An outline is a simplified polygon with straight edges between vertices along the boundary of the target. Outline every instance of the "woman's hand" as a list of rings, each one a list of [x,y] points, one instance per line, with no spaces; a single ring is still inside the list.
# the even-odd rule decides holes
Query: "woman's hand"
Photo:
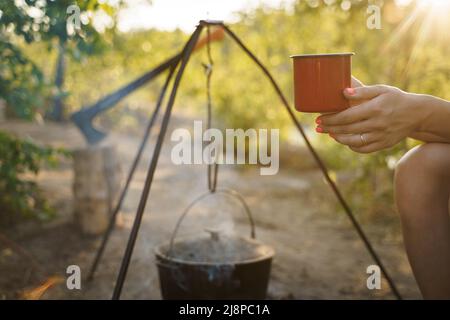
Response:
[[[364,86],[353,88],[348,88],[344,90],[344,95],[350,102],[352,107],[338,113],[322,115],[315,120],[318,125],[316,131],[320,133],[328,133],[337,141],[348,146],[354,151],[361,153],[369,153],[392,147],[399,142],[410,135],[414,132],[419,131],[420,123],[424,116],[424,110],[417,101],[416,95],[407,93],[397,88],[383,85],[376,85],[374,86]]]

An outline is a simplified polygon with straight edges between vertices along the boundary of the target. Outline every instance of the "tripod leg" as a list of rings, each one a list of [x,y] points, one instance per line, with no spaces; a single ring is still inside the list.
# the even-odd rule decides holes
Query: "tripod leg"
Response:
[[[87,280],[92,281],[99,263],[101,259],[107,243],[115,225],[118,213],[122,206],[123,201],[127,193],[130,184],[142,155],[144,149],[150,135],[152,128],[157,117],[168,86],[179,61],[179,59],[170,69],[169,73],[160,94],[154,111],[148,123],[142,140],[129,172],[124,186],[120,195],[117,203],[111,215],[108,227],[103,236],[101,244],[97,252],[89,273]]]
[[[395,284],[371,244],[355,217],[351,209],[343,197],[335,183],[329,176],[327,168],[311,144],[304,131],[300,123],[294,114],[281,90],[273,77],[267,69],[258,59],[228,27],[224,25],[224,28],[226,32],[241,48],[259,67],[270,81],[277,94],[281,100],[291,119],[302,136],[308,148],[322,172],[325,178],[335,194],[355,229],[372,257],[379,267],[386,279],[394,295],[397,299],[401,300],[401,296],[396,287]]]
[[[155,148],[145,182],[138,208],[121,265],[112,297],[113,300],[119,300],[127,272],[136,240],[140,226],[153,179],[165,134],[166,133],[176,95],[184,70],[186,66],[203,27],[202,25],[198,25],[182,52],[182,61],[174,82],[172,90],[166,109],[161,126],[160,132],[156,143]]]

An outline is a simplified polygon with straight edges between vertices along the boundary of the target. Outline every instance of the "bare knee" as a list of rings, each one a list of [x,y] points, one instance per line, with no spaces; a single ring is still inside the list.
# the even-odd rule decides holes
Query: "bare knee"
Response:
[[[398,209],[400,214],[410,212],[409,207],[414,206],[419,202],[433,201],[438,197],[446,194],[448,199],[448,194],[450,183],[450,144],[432,143],[428,143],[414,148],[404,155],[397,165],[395,175],[395,196]]]
[[[401,182],[403,181],[410,182],[414,181],[418,182],[415,177],[422,175],[433,178],[439,177],[438,181],[446,183],[450,177],[450,144],[436,143],[428,143],[416,147],[407,152],[400,160],[397,165],[395,178]]]

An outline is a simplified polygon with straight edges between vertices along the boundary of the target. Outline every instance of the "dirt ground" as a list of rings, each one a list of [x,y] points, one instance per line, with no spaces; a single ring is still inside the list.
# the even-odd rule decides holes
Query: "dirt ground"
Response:
[[[280,172],[273,176],[259,176],[259,168],[220,167],[219,186],[238,190],[246,199],[255,218],[258,240],[275,248],[276,254],[273,262],[268,297],[272,299],[392,299],[387,283],[383,281],[381,290],[368,290],[366,286],[366,269],[373,262],[342,210],[336,209],[336,200],[318,170],[299,170],[287,169],[281,164]],[[70,160],[65,160],[55,169],[45,169],[39,174],[38,182],[58,212],[58,217],[50,223],[38,224],[30,222],[2,232],[7,241],[0,241],[0,299],[21,298],[24,290],[36,287],[53,275],[65,276],[66,266],[74,264],[79,265],[85,278],[101,238],[84,237],[73,222],[72,203],[72,165]],[[155,246],[169,239],[179,215],[194,197],[206,191],[206,168],[200,165],[176,166],[170,160],[171,142],[169,138],[173,128],[181,126],[192,128],[192,119],[183,116],[173,118],[160,159],[144,217],[122,294],[122,299],[160,299],[159,282],[153,252]],[[63,282],[47,290],[42,299],[110,299],[136,210],[153,146],[154,138],[146,150],[121,212],[122,220],[113,233],[96,276],[93,282],[82,281],[82,290],[68,290]],[[421,298],[405,255],[398,224],[392,227],[392,232],[386,233],[383,225],[371,222],[363,225],[399,288],[405,298]],[[210,217],[194,210],[182,225],[180,235],[196,235],[209,225],[219,221],[229,229],[245,235],[249,232],[249,226],[240,208],[220,197],[212,197],[204,205],[211,213]],[[36,142],[74,149],[85,146],[82,137],[71,124],[48,124],[42,125],[8,121],[0,124],[0,129],[31,137]],[[107,142],[115,145],[119,155],[124,178],[132,161],[139,142],[139,136],[122,133],[111,133]],[[302,152],[298,161],[311,162],[310,158]]]

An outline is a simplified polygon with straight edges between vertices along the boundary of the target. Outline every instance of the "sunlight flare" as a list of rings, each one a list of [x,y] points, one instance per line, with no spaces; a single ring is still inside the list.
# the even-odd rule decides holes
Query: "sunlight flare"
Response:
[[[407,34],[414,33],[416,38],[413,41],[406,68],[405,73],[413,66],[417,59],[420,49],[428,45],[432,39],[432,43],[437,44],[448,43],[449,39],[449,34],[441,31],[449,30],[450,24],[448,17],[450,16],[450,0],[397,0],[397,4],[401,6],[415,5],[411,12],[397,28],[388,41],[382,52],[386,53],[390,49],[396,46],[398,42]]]

